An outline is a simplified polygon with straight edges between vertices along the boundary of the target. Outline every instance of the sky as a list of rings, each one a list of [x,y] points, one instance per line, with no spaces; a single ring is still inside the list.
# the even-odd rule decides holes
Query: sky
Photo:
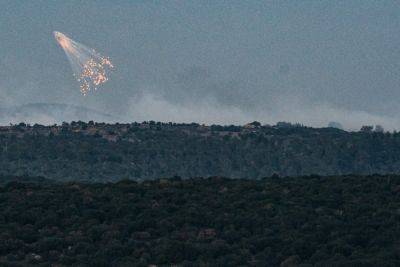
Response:
[[[242,124],[256,120],[266,124],[273,124],[279,121],[296,122],[321,128],[332,121],[340,122],[346,129],[357,129],[363,125],[382,124],[387,130],[400,129],[399,105],[400,57],[400,1],[394,1],[205,1],[176,0],[172,1],[48,1],[0,0],[0,107],[5,108],[32,103],[60,103],[81,106],[118,117],[120,121],[141,121],[145,120],[229,124]],[[111,58],[115,68],[108,82],[97,91],[83,97],[79,91],[79,85],[74,79],[65,54],[54,40],[53,31],[59,31]]]

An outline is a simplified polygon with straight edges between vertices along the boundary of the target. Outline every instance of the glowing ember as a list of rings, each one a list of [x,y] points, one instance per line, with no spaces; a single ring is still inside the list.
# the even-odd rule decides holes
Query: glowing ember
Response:
[[[59,32],[54,32],[54,36],[58,43],[63,49],[71,65],[74,76],[80,84],[80,89],[83,95],[85,95],[92,90],[97,90],[98,86],[108,81],[106,71],[114,68],[109,58],[102,56],[94,50],[69,38],[65,35]]]

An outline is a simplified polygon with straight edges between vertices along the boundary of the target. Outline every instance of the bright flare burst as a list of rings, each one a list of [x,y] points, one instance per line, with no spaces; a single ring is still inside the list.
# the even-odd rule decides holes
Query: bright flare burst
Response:
[[[93,49],[91,49],[73,40],[61,33],[56,31],[54,35],[58,43],[63,49],[71,65],[74,76],[80,84],[80,89],[83,95],[85,95],[93,89],[97,91],[97,87],[104,83],[108,80],[106,73],[106,71],[114,67],[109,59],[109,58],[102,56]]]

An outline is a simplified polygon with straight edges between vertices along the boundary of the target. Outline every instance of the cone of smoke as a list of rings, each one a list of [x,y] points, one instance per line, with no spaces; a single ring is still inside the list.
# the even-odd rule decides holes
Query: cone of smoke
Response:
[[[107,74],[109,70],[114,69],[113,65],[108,57],[104,57],[93,49],[87,47],[71,39],[63,33],[55,31],[53,34],[58,43],[64,51],[72,68],[73,74],[74,76],[80,84],[80,90],[83,95],[87,95],[88,92],[92,90],[97,90],[97,88],[108,80]]]

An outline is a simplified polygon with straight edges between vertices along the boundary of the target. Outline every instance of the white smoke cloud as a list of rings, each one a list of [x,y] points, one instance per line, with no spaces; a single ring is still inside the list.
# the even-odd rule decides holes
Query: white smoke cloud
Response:
[[[326,127],[330,121],[336,121],[343,125],[344,129],[349,130],[359,130],[364,125],[382,125],[387,130],[400,129],[400,121],[396,118],[371,114],[365,111],[341,109],[327,104],[319,104],[317,105],[307,107],[291,106],[282,110],[277,110],[274,116],[275,120],[280,121],[297,122],[308,126],[319,127]]]
[[[326,127],[330,121],[336,121],[340,123],[348,130],[358,130],[364,125],[381,125],[387,130],[400,129],[400,120],[392,117],[372,114],[365,111],[355,110],[348,110],[336,107],[329,104],[323,103],[311,105],[300,99],[281,98],[276,100],[273,106],[263,109],[254,109],[244,110],[238,107],[223,105],[211,98],[203,99],[197,102],[177,103],[172,103],[160,96],[149,93],[145,93],[141,96],[133,99],[127,113],[126,121],[146,121],[150,120],[168,122],[183,122],[188,123],[193,122],[209,124],[218,124],[227,125],[232,124],[241,125],[256,120],[266,124],[274,124],[280,121],[284,121],[303,124],[307,126],[320,127]]]
[[[16,124],[23,122],[31,124],[36,124],[34,123],[45,125],[60,124],[65,121],[68,122],[81,120],[86,122],[91,120],[99,122],[110,122],[110,123],[119,121],[119,117],[114,117],[108,114],[96,111],[97,110],[89,109],[84,107],[71,105],[52,103],[34,103],[30,104],[0,109],[0,125]]]
[[[61,121],[51,116],[40,114],[33,114],[30,116],[28,116],[20,114],[13,114],[15,115],[5,116],[0,119],[0,125],[18,124],[19,123],[23,122],[31,124],[51,125],[59,123]]]
[[[153,120],[167,122],[182,122],[189,123],[193,122],[211,124],[242,124],[247,122],[252,119],[237,107],[233,107],[219,106],[216,102],[211,100],[198,102],[194,103],[189,101],[187,104],[171,103],[159,96],[156,96],[152,94],[143,94],[139,99],[135,98],[130,107],[128,113],[129,115],[128,120],[143,121]]]

